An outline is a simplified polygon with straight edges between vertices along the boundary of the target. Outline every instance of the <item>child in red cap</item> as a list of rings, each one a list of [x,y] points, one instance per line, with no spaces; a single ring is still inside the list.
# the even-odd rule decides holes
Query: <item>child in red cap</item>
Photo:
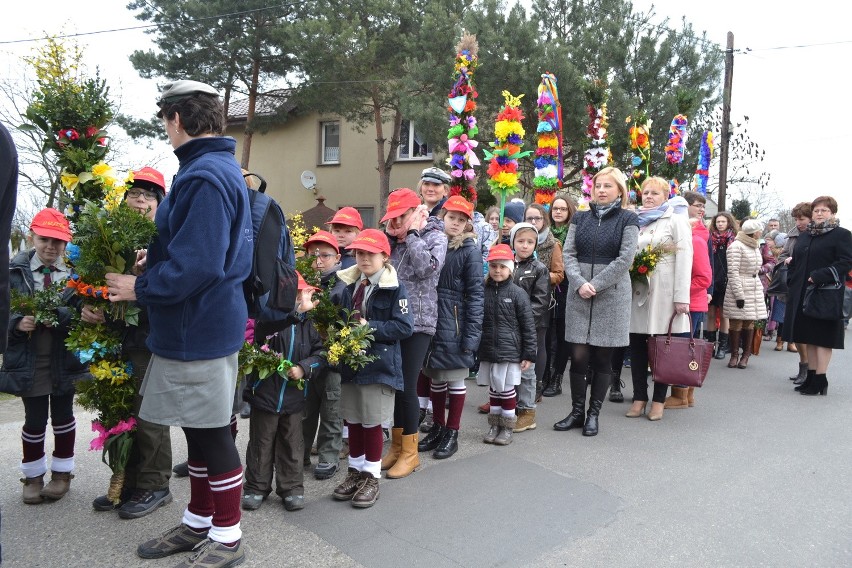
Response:
[[[489,271],[485,285],[484,313],[479,351],[480,365],[479,375],[489,378],[490,411],[488,421],[490,429],[482,441],[499,445],[509,445],[516,422],[515,407],[515,387],[521,383],[521,373],[530,367],[536,356],[536,332],[529,296],[524,290],[513,282],[514,254],[507,244],[493,246],[488,257]]]
[[[354,252],[345,250],[354,240],[363,228],[363,222],[360,213],[353,207],[343,207],[335,213],[335,214],[328,222],[329,231],[334,237],[337,242],[337,246],[341,254],[341,261],[342,269],[349,268],[355,264]]]
[[[314,388],[313,379],[324,374],[328,362],[323,355],[323,343],[311,320],[301,315],[311,308],[313,288],[298,274],[298,291],[296,303],[297,321],[267,339],[268,348],[280,354],[293,364],[284,377],[275,373],[261,380],[256,373],[249,376],[243,393],[243,399],[251,404],[252,409],[249,421],[249,440],[246,453],[245,482],[241,508],[256,511],[272,490],[273,468],[275,472],[276,491],[288,512],[304,509],[304,474],[301,460],[304,452],[302,426],[302,419],[306,395]],[[299,381],[305,381],[300,389]]]
[[[24,475],[23,501],[28,504],[42,503],[45,499],[58,500],[68,492],[73,475],[76,422],[73,412],[74,383],[88,376],[87,366],[65,348],[64,344],[73,316],[80,306],[68,307],[67,302],[77,300],[69,288],[60,292],[63,305],[55,313],[58,326],[37,322],[34,316],[13,312],[10,318],[8,346],[0,373],[0,391],[21,396],[24,405],[25,420],[22,430],[23,456],[21,470]],[[66,280],[70,273],[63,259],[67,243],[72,239],[68,220],[57,210],[48,207],[35,215],[30,226],[33,248],[18,254],[10,263],[10,288],[28,296]],[[43,479],[48,469],[44,444],[49,410],[54,437],[54,449],[50,465],[51,479],[46,486]]]
[[[356,251],[356,265],[336,273],[347,286],[344,296],[344,307],[358,312],[361,323],[370,325],[375,339],[367,353],[377,358],[365,367],[357,371],[342,365],[341,413],[349,429],[349,468],[347,478],[334,490],[333,497],[338,500],[350,500],[355,508],[371,507],[378,497],[383,441],[381,423],[390,419],[393,410],[395,392],[403,388],[401,368],[400,341],[410,336],[413,329],[405,287],[399,282],[396,271],[390,263],[390,245],[384,233],[374,229],[363,230],[348,248]]]

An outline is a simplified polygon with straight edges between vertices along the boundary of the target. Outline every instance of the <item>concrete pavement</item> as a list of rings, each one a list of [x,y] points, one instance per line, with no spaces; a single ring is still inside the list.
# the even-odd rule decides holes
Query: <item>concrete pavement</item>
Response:
[[[624,418],[628,404],[604,403],[598,437],[584,439],[578,431],[554,432],[551,424],[568,414],[569,392],[539,405],[537,430],[518,434],[506,449],[480,443],[486,419],[475,411],[488,392],[469,381],[458,454],[440,463],[421,453],[422,468],[404,480],[381,480],[381,497],[374,508],[358,511],[329,497],[344,473],[320,483],[306,472],[306,509],[288,514],[277,498],[268,499],[260,510],[242,515],[248,566],[585,566],[707,566],[840,567],[852,565],[852,416],[849,412],[852,354],[837,350],[829,372],[829,396],[806,397],[794,392],[787,377],[796,371],[797,356],[791,353],[770,351],[775,343],[764,342],[760,356],[752,358],[748,370],[729,369],[716,360],[692,410],[667,410],[662,422]],[[19,400],[0,401],[0,498],[4,567],[169,567],[181,558],[147,561],[135,557],[137,543],[177,523],[190,493],[187,479],[172,479],[174,502],[146,518],[129,521],[91,510],[91,500],[106,490],[109,473],[98,452],[88,452],[90,414],[78,413],[77,473],[70,494],[60,502],[31,506],[21,503],[18,465],[23,411]],[[185,442],[177,429],[173,433],[175,459],[185,457]],[[249,424],[241,419],[238,443],[244,455]]]

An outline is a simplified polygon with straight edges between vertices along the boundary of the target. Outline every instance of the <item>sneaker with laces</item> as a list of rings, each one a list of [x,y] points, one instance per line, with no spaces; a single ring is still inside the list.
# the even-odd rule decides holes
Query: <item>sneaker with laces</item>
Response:
[[[176,568],[191,568],[195,567],[214,568],[230,568],[241,564],[245,559],[245,551],[242,549],[240,540],[232,546],[228,546],[218,542],[207,539],[194,548],[194,554],[187,559],[176,566]]]
[[[134,519],[143,517],[149,514],[158,508],[171,502],[173,498],[168,488],[161,490],[135,489],[128,500],[119,507],[118,512],[119,517],[126,519]]]
[[[120,500],[118,504],[114,504],[110,498],[106,495],[99,496],[93,500],[92,505],[93,509],[97,511],[111,511],[119,508],[129,500],[133,493],[132,489],[126,488],[121,491]]]
[[[317,480],[323,480],[328,479],[332,477],[337,473],[338,467],[338,463],[330,463],[321,461],[317,465],[314,470],[314,475]]]
[[[141,558],[150,559],[154,559],[163,558],[177,553],[190,551],[208,538],[206,529],[201,532],[197,532],[186,525],[182,523],[181,524],[167,531],[158,537],[149,540],[139,545],[137,549],[137,553]]]

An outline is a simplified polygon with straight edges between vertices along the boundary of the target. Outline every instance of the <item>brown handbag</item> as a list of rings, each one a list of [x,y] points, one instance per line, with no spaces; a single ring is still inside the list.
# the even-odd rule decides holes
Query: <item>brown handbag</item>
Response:
[[[674,313],[670,319],[667,335],[651,336],[648,341],[648,355],[654,382],[683,387],[701,387],[708,372],[713,353],[713,344],[703,339],[690,337],[672,337],[672,326],[675,318],[678,314]]]

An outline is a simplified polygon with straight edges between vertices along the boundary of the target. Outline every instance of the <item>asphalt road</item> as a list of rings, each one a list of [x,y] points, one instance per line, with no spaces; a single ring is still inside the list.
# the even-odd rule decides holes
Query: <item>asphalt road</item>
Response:
[[[568,414],[569,394],[547,400],[538,408],[537,430],[518,434],[510,447],[501,448],[480,443],[487,426],[474,407],[485,400],[486,390],[469,381],[458,454],[440,463],[421,453],[422,467],[406,479],[381,481],[381,497],[374,508],[358,511],[329,497],[344,473],[322,483],[306,474],[306,509],[287,513],[277,498],[269,499],[260,510],[242,515],[248,566],[429,566],[463,566],[852,567],[852,426],[849,352],[837,351],[829,372],[829,396],[806,397],[794,392],[787,377],[796,370],[796,355],[772,350],[767,342],[747,370],[729,369],[716,360],[692,410],[667,410],[662,422],[624,418],[628,404],[604,403],[598,437],[552,431],[552,424]],[[4,567],[163,567],[176,565],[181,558],[147,561],[135,557],[136,544],[177,523],[190,494],[187,479],[172,479],[173,503],[140,520],[121,520],[113,513],[95,513],[89,504],[107,488],[109,473],[98,452],[89,452],[88,413],[78,413],[77,469],[71,492],[60,502],[35,506],[22,504],[18,469],[23,411],[19,400],[0,401],[0,498]],[[181,433],[174,430],[174,456],[182,459],[186,452]],[[248,431],[247,422],[242,420],[238,443],[244,452]]]

